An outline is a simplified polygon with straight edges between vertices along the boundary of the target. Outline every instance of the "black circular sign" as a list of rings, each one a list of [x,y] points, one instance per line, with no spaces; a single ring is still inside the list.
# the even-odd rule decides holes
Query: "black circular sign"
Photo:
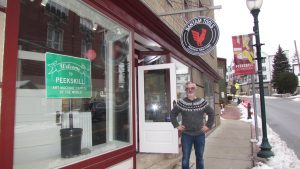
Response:
[[[213,19],[207,17],[199,16],[198,16],[188,22],[184,28],[181,37],[181,44],[184,49],[189,53],[193,55],[204,55],[208,53],[213,50],[219,38],[219,29],[217,25]]]

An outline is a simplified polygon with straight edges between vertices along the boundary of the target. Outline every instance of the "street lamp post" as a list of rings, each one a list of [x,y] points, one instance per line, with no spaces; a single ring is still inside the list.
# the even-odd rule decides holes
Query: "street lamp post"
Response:
[[[267,158],[268,158],[274,155],[272,151],[271,152],[272,147],[269,143],[267,135],[266,118],[265,106],[264,91],[263,80],[262,67],[261,46],[259,32],[258,19],[258,15],[260,11],[260,9],[262,5],[263,0],[246,0],[246,2],[247,6],[254,18],[254,25],[253,30],[255,34],[256,44],[255,43],[256,48],[256,52],[257,58],[256,58],[258,66],[259,87],[260,93],[261,114],[262,124],[262,131],[263,135],[262,142],[260,146],[260,150],[257,154],[258,157]]]

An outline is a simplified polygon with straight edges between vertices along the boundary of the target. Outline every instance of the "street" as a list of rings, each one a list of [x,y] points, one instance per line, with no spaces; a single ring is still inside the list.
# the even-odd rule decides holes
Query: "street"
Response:
[[[286,142],[288,147],[295,151],[295,155],[296,154],[299,160],[300,156],[300,131],[299,133],[300,127],[300,110],[299,112],[300,106],[300,102],[287,98],[265,98],[266,115],[267,119],[267,123],[273,130],[275,132],[279,135],[282,140]],[[256,99],[258,115],[260,116],[260,99],[258,98]]]

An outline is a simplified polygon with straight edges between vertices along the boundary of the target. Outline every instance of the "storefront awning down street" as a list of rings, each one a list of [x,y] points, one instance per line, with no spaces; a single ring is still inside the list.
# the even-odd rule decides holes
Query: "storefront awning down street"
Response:
[[[139,0],[121,0],[123,1],[115,0],[110,1],[108,0],[104,0],[105,2],[104,4],[102,0],[97,0],[99,5],[106,5],[104,8],[110,13],[114,15],[117,19],[127,24],[136,32],[140,34],[151,38],[169,51],[176,57],[190,64],[202,72],[205,72],[209,75],[216,80],[221,78],[215,70],[199,56],[195,56],[188,53],[182,48],[180,41],[180,37],[173,32],[167,25],[142,2]]]

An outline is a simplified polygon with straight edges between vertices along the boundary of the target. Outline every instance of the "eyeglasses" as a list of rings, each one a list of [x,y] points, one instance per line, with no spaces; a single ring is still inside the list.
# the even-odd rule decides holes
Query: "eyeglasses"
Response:
[[[188,87],[186,88],[184,89],[186,90],[195,90],[195,87]]]

